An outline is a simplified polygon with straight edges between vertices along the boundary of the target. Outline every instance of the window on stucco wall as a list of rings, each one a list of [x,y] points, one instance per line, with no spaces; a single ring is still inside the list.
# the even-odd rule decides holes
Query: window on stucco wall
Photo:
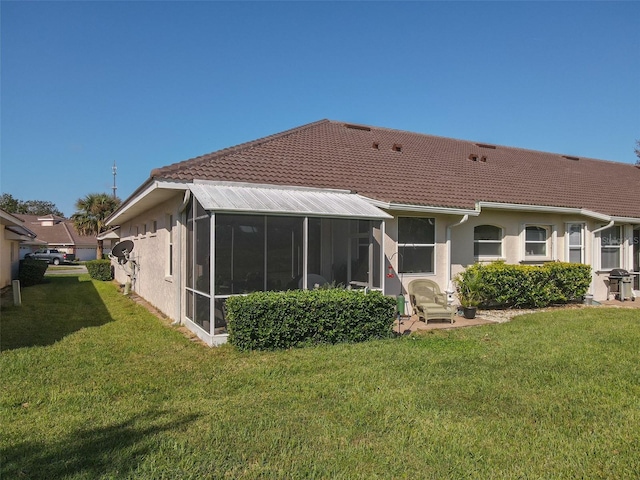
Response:
[[[621,255],[623,241],[622,234],[622,226],[613,226],[604,230],[600,234],[601,267],[603,269],[621,268],[621,264],[622,254]]]
[[[502,239],[503,237],[502,228],[491,225],[479,225],[474,228],[474,256],[477,258],[498,258],[502,257]]]
[[[398,217],[398,269],[400,273],[434,273],[435,259],[435,218],[413,217]]]
[[[567,261],[571,263],[584,263],[584,225],[581,223],[571,223],[567,225]]]
[[[529,259],[544,258],[549,258],[551,254],[551,247],[550,243],[551,239],[551,226],[533,225],[525,226],[525,258]]]

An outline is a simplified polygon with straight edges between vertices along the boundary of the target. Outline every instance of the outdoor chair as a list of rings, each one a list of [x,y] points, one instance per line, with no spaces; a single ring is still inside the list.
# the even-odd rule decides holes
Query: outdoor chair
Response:
[[[408,286],[408,291],[413,313],[426,323],[430,320],[437,319],[448,319],[452,324],[454,321],[455,308],[447,303],[446,295],[441,292],[437,283],[431,280],[423,279],[417,279],[410,282]]]

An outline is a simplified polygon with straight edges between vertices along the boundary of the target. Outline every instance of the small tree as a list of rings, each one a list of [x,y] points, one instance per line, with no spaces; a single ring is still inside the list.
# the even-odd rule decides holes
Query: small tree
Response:
[[[0,197],[0,208],[8,213],[12,213],[34,215],[44,216],[45,215],[55,215],[60,217],[64,217],[64,214],[57,208],[55,204],[49,201],[37,200],[30,200],[24,201],[14,198],[11,194],[3,193]]]
[[[77,210],[71,217],[75,227],[78,232],[83,235],[98,235],[106,230],[106,218],[117,209],[121,202],[118,198],[105,193],[91,193],[77,200],[75,205]],[[102,259],[103,253],[103,241],[98,239],[96,254],[96,259]]]
[[[636,147],[634,151],[636,155],[638,158],[636,162],[636,165],[640,166],[640,140],[636,140]]]

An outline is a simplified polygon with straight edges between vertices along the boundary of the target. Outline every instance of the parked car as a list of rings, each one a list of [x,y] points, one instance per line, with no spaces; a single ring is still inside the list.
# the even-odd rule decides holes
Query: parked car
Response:
[[[31,253],[25,255],[25,260],[30,258],[40,260],[44,260],[55,265],[71,262],[75,260],[75,255],[66,253],[60,252],[56,249],[40,249],[35,252]]]

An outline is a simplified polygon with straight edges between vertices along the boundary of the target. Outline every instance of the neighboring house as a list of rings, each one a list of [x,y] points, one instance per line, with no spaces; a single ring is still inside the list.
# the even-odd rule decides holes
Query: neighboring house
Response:
[[[34,241],[36,234],[25,226],[24,222],[13,214],[12,215],[0,209],[0,289],[10,285],[12,281],[18,278],[19,269],[20,251],[20,244],[24,242],[30,242]]]
[[[131,280],[133,289],[175,321],[183,323],[211,345],[226,341],[225,300],[230,296],[254,291],[312,287],[326,281],[380,290],[389,295],[398,295],[414,277],[431,277],[446,291],[457,273],[473,263],[503,260],[509,263],[534,265],[552,261],[581,262],[593,266],[592,292],[598,301],[607,297],[607,273],[613,268],[640,269],[640,168],[633,165],[325,120],[155,170],[107,221],[121,239],[134,241],[133,263],[114,268],[121,284]]]
[[[88,236],[80,235],[75,228],[72,221],[58,216],[49,214],[44,216],[20,214],[15,214],[15,216],[23,220],[27,226],[37,234],[39,241],[44,241],[48,247],[57,249],[61,252],[66,253],[75,254],[76,259],[80,261],[95,260],[96,256],[97,240],[95,236]],[[42,247],[42,242],[36,243],[27,242],[21,245],[20,257],[32,252]]]

